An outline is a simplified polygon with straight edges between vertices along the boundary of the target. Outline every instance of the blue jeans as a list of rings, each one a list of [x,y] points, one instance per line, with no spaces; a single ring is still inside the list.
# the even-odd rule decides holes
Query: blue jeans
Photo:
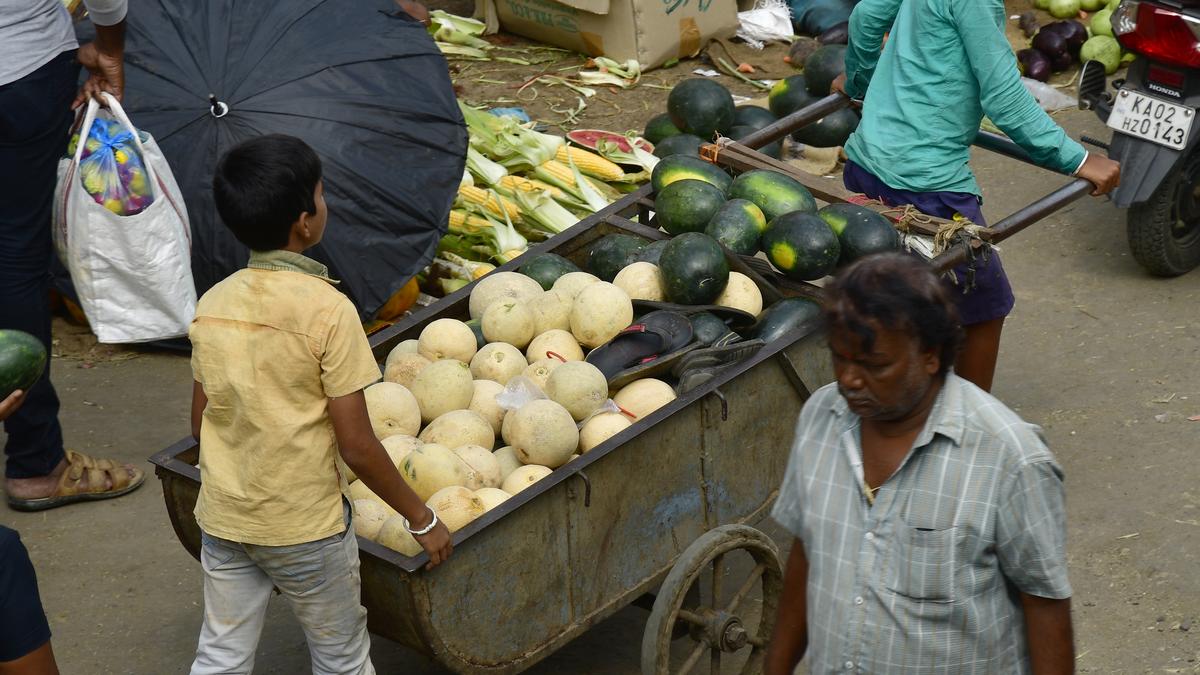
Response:
[[[34,567],[17,532],[6,527],[0,526],[0,663],[16,660],[29,654],[48,642],[51,636],[49,625],[41,604]]]
[[[28,76],[0,87],[0,329],[15,329],[30,333],[42,341],[49,353],[51,345],[50,274],[53,252],[51,226],[51,210],[58,160],[65,154],[72,117],[70,105],[76,92],[79,68],[73,50],[60,55]],[[58,419],[59,401],[49,378],[50,365],[48,359],[44,376],[28,391],[23,406],[5,422],[7,459],[5,475],[10,478],[28,478],[48,475],[64,457],[62,434]]]
[[[366,625],[366,610],[360,603],[361,583],[357,541],[346,504],[346,530],[341,534],[292,546],[259,546],[230,541],[202,533],[205,613],[195,660],[190,671],[192,675],[251,673],[268,603],[275,587],[288,602],[306,634],[314,675],[374,675],[369,653],[370,643]]]

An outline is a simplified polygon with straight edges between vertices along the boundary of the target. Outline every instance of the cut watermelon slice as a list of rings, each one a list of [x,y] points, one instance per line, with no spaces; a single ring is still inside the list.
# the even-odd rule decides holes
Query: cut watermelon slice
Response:
[[[591,129],[577,129],[567,133],[566,138],[576,145],[596,152],[599,140],[603,139],[616,144],[621,151],[627,153],[632,151],[629,141],[624,135],[608,131]],[[653,145],[644,139],[639,137],[636,141],[640,149],[652,153],[654,149]]]

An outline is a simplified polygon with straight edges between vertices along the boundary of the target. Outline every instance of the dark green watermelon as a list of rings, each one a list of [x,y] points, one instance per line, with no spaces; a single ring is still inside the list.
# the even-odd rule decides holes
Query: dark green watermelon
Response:
[[[736,108],[733,123],[733,127],[741,126],[750,127],[757,130],[773,124],[777,119],[773,113],[768,109],[755,105],[743,105]]]
[[[840,262],[846,264],[866,255],[882,252],[899,250],[901,246],[901,239],[892,222],[876,211],[859,205],[846,203],[835,203],[820,209],[817,214],[828,223],[838,237],[841,248]]]
[[[465,322],[468,327],[470,327],[475,336],[477,343],[477,349],[482,349],[488,343],[485,337],[484,337],[481,325],[481,319],[472,319]]]
[[[654,223],[674,236],[686,232],[702,232],[713,217],[725,203],[724,193],[709,183],[691,178],[670,183],[655,195],[655,218]]]
[[[702,346],[710,346],[716,341],[730,332],[729,327],[718,317],[708,312],[698,312],[688,317],[693,329],[693,339]]]
[[[680,154],[699,157],[699,149],[706,142],[694,135],[681,133],[667,138],[657,144],[653,152],[656,157],[663,158],[673,155]]]
[[[831,273],[839,262],[840,244],[837,236],[826,222],[815,214],[796,211],[782,215],[770,221],[762,237],[762,249],[771,263],[786,276],[793,279],[809,281],[821,278]]]
[[[659,262],[662,252],[665,247],[670,240],[664,239],[652,242],[644,247],[637,257],[637,261],[642,262],[648,262],[657,266]]]
[[[776,159],[780,159],[782,152],[782,138],[778,140],[756,149],[760,153]],[[740,141],[758,130],[747,126],[735,126],[729,132],[728,137],[736,141]]]
[[[843,146],[851,135],[856,129],[860,120],[858,113],[848,108],[843,108],[832,113],[814,123],[801,128],[792,133],[792,139],[809,146],[824,148]]]
[[[684,155],[675,155],[663,159],[657,163],[651,175],[651,182],[654,192],[658,192],[674,181],[689,179],[702,180],[711,184],[724,194],[728,191],[733,180],[725,171],[711,163],[696,157]]]
[[[596,241],[588,253],[587,266],[589,272],[604,281],[611,282],[620,270],[637,260],[638,255],[646,245],[645,241],[637,237],[624,234],[609,234]]]
[[[682,131],[699,137],[707,141],[713,139],[717,132],[725,133],[732,125],[735,108],[732,96],[726,88],[715,81],[705,78],[692,78],[681,82],[674,86],[668,96],[667,108],[672,124]]]
[[[766,219],[757,205],[745,199],[732,199],[727,202],[713,215],[704,232],[718,241],[735,253],[742,255],[753,256],[758,252],[761,234],[766,228]]]
[[[535,256],[519,268],[519,272],[536,280],[546,290],[550,290],[557,279],[566,273],[581,271],[574,263],[559,255],[552,253],[542,253]]]
[[[647,122],[643,137],[652,144],[656,145],[667,138],[678,135],[682,133],[678,128],[673,125],[667,113],[663,113],[652,118]]]
[[[821,47],[805,59],[804,73],[808,93],[817,97],[823,97],[830,94],[832,82],[840,75],[845,72],[845,55],[847,48],[844,44],[828,44]]]
[[[768,97],[770,112],[780,119],[805,107],[815,102],[817,98],[808,93],[806,81],[804,75],[793,75],[777,82],[770,91]]]
[[[779,338],[789,331],[803,324],[818,321],[823,311],[819,304],[807,298],[792,297],[781,299],[766,308],[757,321],[744,335],[749,339],[760,339],[768,343]]]
[[[671,302],[693,305],[710,304],[718,298],[728,282],[729,267],[722,248],[713,238],[699,232],[687,232],[674,237],[664,249],[659,264],[665,294]]]
[[[783,214],[798,211],[815,213],[817,209],[815,200],[807,188],[790,176],[770,170],[758,169],[740,174],[732,183],[727,193],[729,198],[737,198],[749,200],[758,206],[768,222]]]
[[[31,334],[16,330],[0,330],[0,402],[17,390],[28,391],[43,375],[47,360],[47,351],[41,342]]]

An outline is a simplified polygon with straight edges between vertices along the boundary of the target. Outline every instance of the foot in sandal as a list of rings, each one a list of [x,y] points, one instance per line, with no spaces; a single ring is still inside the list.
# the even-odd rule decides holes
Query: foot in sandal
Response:
[[[91,501],[115,498],[136,490],[144,482],[144,471],[128,464],[122,465],[107,459],[96,459],[68,449],[65,459],[48,476],[28,479],[6,479],[6,490],[9,506],[18,511],[39,511],[82,501]]]

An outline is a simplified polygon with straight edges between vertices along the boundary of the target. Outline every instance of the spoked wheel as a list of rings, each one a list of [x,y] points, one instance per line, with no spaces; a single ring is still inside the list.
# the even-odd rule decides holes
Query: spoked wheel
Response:
[[[748,525],[726,525],[707,532],[686,549],[667,576],[655,601],[642,640],[642,675],[689,675],[693,673],[721,674],[723,661],[745,662],[738,672],[748,675],[761,673],[767,644],[773,629],[782,585],[782,573],[777,546],[764,534]],[[677,627],[685,627],[685,637],[673,652],[671,638]]]
[[[1127,213],[1127,232],[1132,255],[1141,266],[1154,275],[1167,277],[1181,275],[1200,265],[1200,153],[1194,153],[1176,166],[1145,203],[1132,206]]]

